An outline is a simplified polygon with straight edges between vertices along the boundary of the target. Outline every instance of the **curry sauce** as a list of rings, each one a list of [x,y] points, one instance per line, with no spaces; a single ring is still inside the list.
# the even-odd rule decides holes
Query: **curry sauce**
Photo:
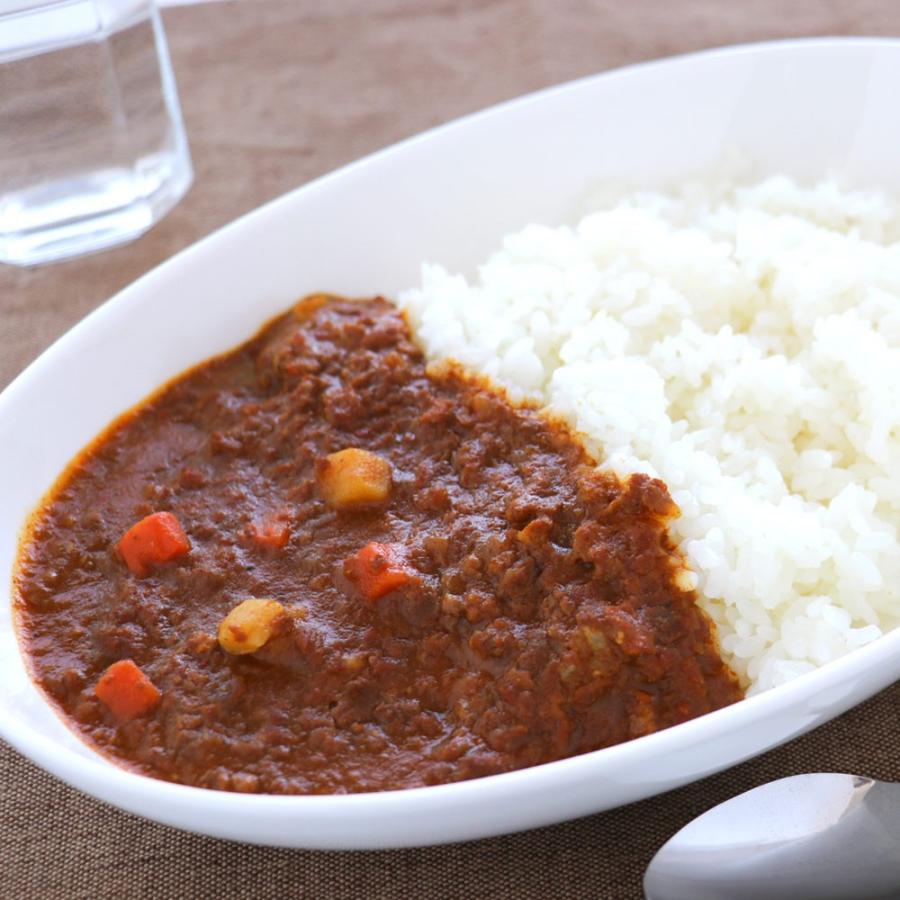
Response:
[[[245,346],[190,371],[115,425],[76,460],[37,515],[22,549],[16,583],[19,633],[35,678],[74,730],[113,760],[155,777],[208,788],[269,793],[359,792],[445,783],[517,769],[608,746],[676,724],[740,699],[741,687],[719,656],[712,625],[679,583],[683,566],[665,527],[677,510],[662,482],[638,474],[625,481],[598,469],[569,431],[455,370],[430,375],[401,315],[385,300],[350,301],[318,296],[274,321]]]

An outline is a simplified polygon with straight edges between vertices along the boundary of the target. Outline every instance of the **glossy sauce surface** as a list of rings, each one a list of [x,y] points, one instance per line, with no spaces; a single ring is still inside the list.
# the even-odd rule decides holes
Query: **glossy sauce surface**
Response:
[[[665,530],[676,509],[662,483],[641,475],[624,482],[598,471],[569,432],[456,372],[430,376],[402,318],[387,301],[306,300],[236,351],[196,368],[115,425],[78,459],[36,517],[20,558],[16,599],[20,634],[35,677],[75,730],[110,757],[154,777],[211,788],[278,793],[369,791],[450,782],[520,768],[604,747],[680,722],[740,699],[740,687],[717,653],[712,626],[677,582],[681,563]],[[393,475],[388,499],[364,509],[337,510],[324,501],[317,476],[325,456],[349,447],[363,448],[389,461]],[[136,521],[160,510],[175,513],[190,541],[190,553],[138,577],[124,565],[116,544]],[[264,647],[241,656],[225,652],[215,636],[227,613],[247,598],[273,598],[287,610]],[[132,659],[161,694],[153,710],[123,722],[93,693],[109,665]],[[375,600],[363,596],[346,562],[372,541],[396,548],[411,578]],[[262,544],[260,533],[277,533],[278,540]]]

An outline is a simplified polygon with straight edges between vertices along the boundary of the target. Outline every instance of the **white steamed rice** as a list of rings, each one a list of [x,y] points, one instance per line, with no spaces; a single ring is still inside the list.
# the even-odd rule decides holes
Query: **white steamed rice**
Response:
[[[513,396],[534,398],[575,427],[600,463],[624,474],[641,470],[664,479],[682,513],[672,530],[696,577],[701,603],[717,625],[723,655],[754,692],[782,683],[875,639],[900,620],[900,209],[881,193],[842,190],[829,181],[807,189],[780,175],[751,186],[686,185],[674,193],[636,193],[570,227],[529,226],[507,237],[471,282],[436,265],[423,266],[422,286],[400,297],[430,360],[453,359],[504,384]]]

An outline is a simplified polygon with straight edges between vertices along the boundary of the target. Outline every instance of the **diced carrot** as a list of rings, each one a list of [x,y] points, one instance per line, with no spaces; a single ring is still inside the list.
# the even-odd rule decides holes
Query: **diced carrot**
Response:
[[[125,721],[141,716],[151,711],[157,704],[161,697],[160,693],[138,666],[130,658],[113,663],[108,667],[95,686],[94,693],[110,710],[119,719]]]
[[[192,547],[177,517],[169,512],[157,512],[144,518],[131,527],[120,540],[118,546],[119,553],[131,572],[140,578],[147,575],[153,566],[174,560],[188,553]]]
[[[262,547],[273,549],[281,549],[287,544],[291,532],[289,524],[273,519],[260,523],[253,523],[250,527],[250,536],[254,543]]]
[[[347,578],[356,585],[360,592],[367,600],[374,601],[416,579],[415,573],[405,563],[402,547],[398,545],[371,542],[344,562],[344,572]]]

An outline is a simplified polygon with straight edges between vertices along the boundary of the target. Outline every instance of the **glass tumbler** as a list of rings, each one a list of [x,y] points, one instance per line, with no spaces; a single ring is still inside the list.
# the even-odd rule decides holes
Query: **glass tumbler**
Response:
[[[27,266],[93,251],[135,238],[164,216],[184,194],[193,180],[190,158],[160,17],[152,0],[0,0],[0,262]]]

